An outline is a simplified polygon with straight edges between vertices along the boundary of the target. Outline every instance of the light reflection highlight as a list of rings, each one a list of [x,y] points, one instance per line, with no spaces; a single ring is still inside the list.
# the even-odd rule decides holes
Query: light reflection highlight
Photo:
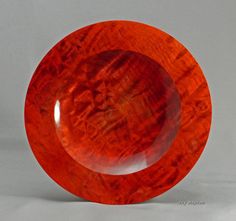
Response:
[[[59,100],[57,100],[54,107],[54,119],[57,126],[59,125],[60,121],[60,104]]]

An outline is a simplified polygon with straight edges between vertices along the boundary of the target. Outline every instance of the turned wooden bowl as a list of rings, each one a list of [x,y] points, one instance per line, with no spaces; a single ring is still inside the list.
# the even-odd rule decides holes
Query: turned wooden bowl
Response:
[[[94,24],[78,30],[64,38],[49,51],[39,64],[30,82],[25,103],[25,126],[29,142],[35,156],[42,167],[51,178],[64,188],[77,196],[96,202],[111,204],[125,204],[141,202],[156,196],[168,190],[180,181],[192,168],[202,153],[208,137],[211,121],[211,101],[207,82],[197,62],[186,48],[174,38],[159,29],[140,23],[129,21],[109,21]]]

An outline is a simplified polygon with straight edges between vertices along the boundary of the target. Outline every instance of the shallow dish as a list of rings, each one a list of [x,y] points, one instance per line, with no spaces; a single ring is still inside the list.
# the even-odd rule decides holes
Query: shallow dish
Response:
[[[35,156],[42,167],[51,178],[68,191],[80,197],[96,202],[110,204],[125,204],[141,202],[156,196],[168,190],[180,181],[193,167],[203,150],[209,134],[211,119],[211,103],[209,91],[206,80],[198,64],[186,48],[171,36],[160,30],[144,24],[130,21],[109,21],[91,25],[74,32],[63,39],[52,48],[41,61],[32,78],[28,90],[25,103],[25,126],[29,142]]]

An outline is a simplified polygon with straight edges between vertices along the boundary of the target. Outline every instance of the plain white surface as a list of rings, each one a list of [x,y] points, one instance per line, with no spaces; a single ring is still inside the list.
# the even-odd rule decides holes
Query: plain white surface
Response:
[[[236,0],[107,0],[0,0],[0,125],[0,220],[81,220],[147,220],[157,220],[163,218],[170,220],[182,219],[187,220],[236,220],[236,167],[235,163],[236,149],[236,114],[235,90],[236,76],[235,72],[236,56],[236,12]],[[58,41],[66,35],[77,29],[94,22],[119,19],[135,20],[155,26],[169,33],[181,42],[190,50],[201,66],[209,83],[213,102],[213,121],[211,133],[206,149],[198,163],[188,176],[181,183],[165,194],[143,204],[124,206],[108,206],[96,204],[80,200],[61,189],[44,173],[35,160],[27,143],[24,130],[23,117],[24,99],[29,81],[38,63],[49,49]],[[200,205],[188,205],[192,202]]]

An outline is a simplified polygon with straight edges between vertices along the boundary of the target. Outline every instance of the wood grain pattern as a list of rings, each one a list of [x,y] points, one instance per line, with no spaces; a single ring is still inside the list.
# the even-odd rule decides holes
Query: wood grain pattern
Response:
[[[209,134],[211,119],[211,101],[207,83],[199,66],[188,50],[171,36],[155,28],[135,22],[125,21],[109,21],[95,24],[81,29],[69,35],[52,48],[39,64],[31,80],[28,90],[25,105],[25,123],[28,139],[34,153],[41,166],[56,182],[69,191],[83,198],[97,202],[112,204],[124,204],[141,202],[163,193],[180,181],[191,169],[198,159],[205,146]]]

